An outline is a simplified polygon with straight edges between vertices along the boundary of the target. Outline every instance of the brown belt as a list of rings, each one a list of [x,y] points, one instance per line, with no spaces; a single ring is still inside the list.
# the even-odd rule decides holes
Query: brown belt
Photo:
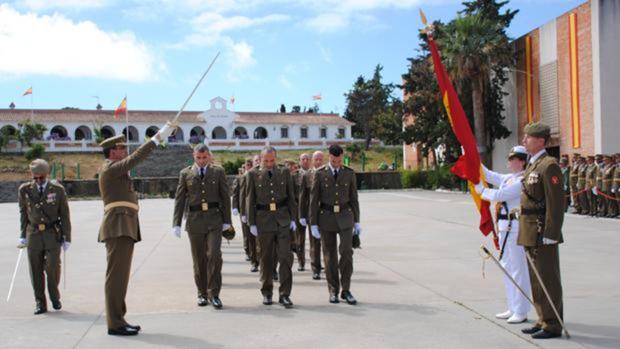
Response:
[[[139,212],[139,208],[138,204],[132,202],[126,201],[115,201],[117,202],[112,202],[105,205],[104,208],[104,212],[108,212],[110,210],[114,208],[120,207],[124,207],[133,209]]]

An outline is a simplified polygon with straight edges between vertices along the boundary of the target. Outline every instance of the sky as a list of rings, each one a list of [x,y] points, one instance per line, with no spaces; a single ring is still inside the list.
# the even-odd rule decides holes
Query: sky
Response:
[[[57,109],[65,107],[92,109],[99,103],[106,109],[114,109],[126,95],[129,110],[178,110],[217,53],[222,53],[185,110],[207,110],[211,99],[218,96],[236,101],[228,108],[238,111],[273,112],[283,104],[290,110],[293,105],[313,106],[312,96],[321,94],[320,111],[343,113],[346,107],[344,94],[350,90],[358,76],[371,77],[377,64],[383,65],[384,82],[400,83],[408,64],[407,58],[419,55],[418,33],[422,26],[417,10],[422,8],[429,20],[450,21],[463,8],[460,1],[444,0],[111,0],[17,0],[0,2],[0,108],[7,108],[11,102],[24,109]],[[508,31],[510,37],[517,38],[581,4],[585,0],[512,0],[506,7],[520,10]],[[21,96],[30,87],[34,88],[32,96]]]

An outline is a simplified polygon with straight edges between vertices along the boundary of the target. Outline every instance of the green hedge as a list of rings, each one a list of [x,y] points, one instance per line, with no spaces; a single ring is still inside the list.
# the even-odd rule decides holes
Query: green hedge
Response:
[[[462,180],[450,172],[450,166],[444,166],[433,169],[427,170],[409,170],[401,171],[401,183],[403,188],[440,189],[438,188],[447,189],[461,189],[461,184]]]

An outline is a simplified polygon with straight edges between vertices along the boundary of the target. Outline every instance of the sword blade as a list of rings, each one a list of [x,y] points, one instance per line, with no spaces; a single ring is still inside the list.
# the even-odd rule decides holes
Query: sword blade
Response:
[[[12,277],[9,290],[7,297],[7,301],[8,303],[12,294],[13,289],[16,276],[20,262],[23,252],[23,248],[20,248],[16,264]]]
[[[481,248],[485,254],[489,256],[505,275],[528,301],[533,306],[535,305],[529,296],[518,284],[514,279],[500,263],[491,253],[485,246],[481,246]]]

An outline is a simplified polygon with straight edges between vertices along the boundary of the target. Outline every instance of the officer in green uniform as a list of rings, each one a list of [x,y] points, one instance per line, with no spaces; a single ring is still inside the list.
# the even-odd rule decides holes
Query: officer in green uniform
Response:
[[[338,294],[341,290],[340,297],[349,304],[356,304],[356,300],[350,292],[350,286],[353,269],[353,235],[361,234],[360,219],[360,214],[355,173],[352,169],[342,165],[344,150],[336,144],[329,147],[329,163],[315,171],[313,175],[310,202],[309,220],[311,227],[311,232],[314,237],[321,240],[325,263],[326,277],[330,296],[329,303],[339,303]],[[339,236],[340,245],[336,244]]]
[[[204,144],[198,144],[193,151],[194,164],[181,170],[179,177],[175,198],[172,233],[180,239],[181,233],[181,227],[183,216],[187,214],[185,229],[189,237],[193,262],[194,279],[197,290],[198,306],[206,306],[209,302],[217,309],[222,309],[222,303],[219,296],[222,284],[222,258],[221,245],[223,231],[231,229],[231,208],[229,188],[225,172],[223,168],[211,164],[211,155],[208,147]]]
[[[570,168],[568,156],[566,154],[562,154],[560,161],[560,165],[562,173],[563,182],[563,186],[565,194],[565,213],[570,205]]]
[[[315,151],[312,156],[312,167],[305,172],[301,180],[301,190],[299,198],[299,206],[300,222],[302,226],[306,227],[308,224],[309,211],[310,193],[312,185],[312,181],[315,171],[323,166],[324,158],[323,152],[319,151]],[[320,280],[320,275],[322,267],[321,262],[321,240],[314,237],[309,231],[309,248],[310,262],[314,280]]]
[[[575,209],[575,213],[580,214],[581,212],[581,208],[577,193],[578,191],[578,186],[577,186],[579,174],[580,162],[580,153],[573,153],[572,163],[570,169],[570,180],[569,178],[570,183],[571,199],[573,206]]]
[[[301,225],[297,219],[296,222],[296,229],[292,235],[291,244],[292,250],[297,258],[298,266],[298,271],[305,271],[305,265],[305,227]],[[302,174],[300,170],[299,165],[295,160],[286,160],[285,163],[292,177],[294,188],[294,194],[297,202],[301,191],[301,182]],[[295,208],[296,212],[295,217],[299,217],[298,204]],[[301,235],[299,230],[303,228]]]
[[[239,208],[243,231],[247,233],[248,245],[248,251],[251,267],[250,272],[258,272],[259,260],[256,237],[250,233],[250,227],[247,218],[247,179],[250,172],[259,168],[260,166],[260,155],[255,155],[249,162],[246,160],[244,175],[240,179]]]
[[[611,155],[604,155],[604,162],[602,168],[602,185],[601,190],[604,195],[600,195],[601,197],[601,209],[599,213],[601,217],[612,217],[616,215],[612,213],[613,209],[614,211],[613,200],[609,198],[613,198],[612,188],[615,165],[613,159]]]
[[[105,286],[105,304],[107,319],[108,335],[137,335],[141,327],[128,324],[125,319],[126,309],[125,298],[129,281],[134,244],[141,240],[138,213],[139,208],[136,194],[133,189],[129,171],[147,158],[160,142],[167,140],[176,126],[168,123],[155,134],[153,138],[142,145],[129,156],[123,135],[115,136],[104,140],[100,145],[103,149],[105,160],[98,177],[100,191],[104,205],[104,215],[99,231],[98,241],[105,244],[107,252],[107,264]]]
[[[595,179],[596,177],[596,196],[595,194],[596,199],[597,209],[595,215],[601,217],[605,216],[603,212],[605,203],[604,202],[605,198],[598,191],[602,191],[603,183],[604,169],[605,165],[603,160],[605,155],[601,154],[597,154],[595,158],[596,168]]]
[[[47,286],[53,309],[61,310],[60,293],[58,288],[61,272],[60,248],[65,251],[69,248],[71,240],[71,226],[68,202],[66,194],[62,185],[48,180],[49,166],[45,160],[37,159],[30,163],[30,169],[33,180],[20,186],[18,190],[18,198],[20,213],[20,236],[19,241],[21,246],[27,246],[31,282],[33,287],[36,304],[34,314],[38,315],[47,312],[47,302],[45,294],[45,279],[47,276]]]
[[[279,303],[287,308],[291,308],[293,304],[290,298],[292,286],[292,274],[291,270],[293,257],[291,250],[291,235],[296,229],[296,201],[293,181],[288,169],[276,166],[276,149],[268,145],[261,151],[261,165],[259,169],[250,171],[247,178],[247,200],[248,220],[251,234],[257,237],[260,262],[260,278],[262,285],[263,304],[272,305],[274,261],[273,259],[274,245],[277,252],[279,264]]]
[[[239,216],[243,205],[245,201],[241,195],[241,191],[244,181],[244,176],[247,170],[252,168],[252,158],[247,158],[243,166],[239,169],[240,171],[238,175],[235,178],[232,185],[232,214],[235,216]],[[241,221],[242,232],[243,242],[243,248],[246,255],[246,261],[251,261],[252,259],[250,255],[249,243],[248,242],[249,228]]]
[[[545,147],[550,136],[550,127],[542,123],[534,123],[525,126],[523,143],[531,158],[524,174],[519,223],[519,237],[517,243],[525,247],[527,252],[534,261],[534,266],[540,275],[560,316],[563,314],[562,290],[558,249],[558,245],[563,242],[562,227],[564,216],[564,193],[562,183],[562,174],[557,161],[546,153]],[[541,284],[530,264],[530,275],[534,305],[538,316],[538,320],[533,327],[521,330],[527,334],[531,334],[534,339],[541,339],[552,338],[561,336],[562,327],[542,289]]]
[[[299,158],[298,170],[294,177],[297,198],[298,200],[298,216],[301,221],[302,214],[299,212],[301,205],[301,196],[304,189],[304,177],[307,171],[309,171],[311,162],[310,155],[306,153],[302,153]],[[307,226],[298,221],[295,240],[296,242],[296,251],[298,262],[298,271],[304,271],[306,259],[305,256],[305,247]]]
[[[616,153],[614,156],[614,160],[615,165],[614,174],[612,184],[612,195],[616,200],[613,200],[612,217],[620,217],[620,153]]]
[[[595,156],[587,156],[587,164],[585,177],[586,183],[586,195],[588,203],[588,214],[591,216],[596,216],[597,212],[597,197],[594,192],[597,184],[596,181],[596,176],[598,171],[598,167],[595,161]]]

